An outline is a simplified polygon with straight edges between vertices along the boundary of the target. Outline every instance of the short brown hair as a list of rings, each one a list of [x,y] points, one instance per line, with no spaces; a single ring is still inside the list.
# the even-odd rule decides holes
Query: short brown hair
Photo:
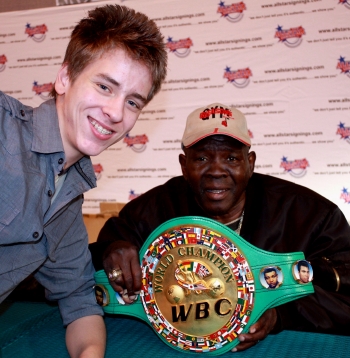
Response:
[[[151,73],[153,84],[147,99],[148,103],[160,89],[162,83],[166,76],[167,66],[167,53],[165,49],[164,39],[154,21],[150,19],[144,14],[124,6],[116,5],[106,5],[95,9],[88,12],[88,17],[82,19],[76,26],[72,32],[70,41],[67,47],[63,63],[67,65],[69,79],[74,82],[78,76],[85,68],[85,67],[105,53],[118,48],[125,50],[133,60],[142,62],[149,69]],[[54,87],[50,94],[56,99],[57,93]]]

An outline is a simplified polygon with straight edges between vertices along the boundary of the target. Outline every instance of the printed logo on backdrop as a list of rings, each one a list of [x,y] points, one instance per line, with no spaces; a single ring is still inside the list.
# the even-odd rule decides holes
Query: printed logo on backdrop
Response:
[[[340,56],[340,58],[338,60],[337,66],[336,68],[341,70],[341,73],[343,73],[350,77],[350,61],[345,61],[345,57]]]
[[[130,134],[128,134],[124,137],[123,142],[127,144],[127,147],[129,147],[136,152],[141,153],[139,152],[143,152],[146,148],[146,143],[149,141],[147,136],[144,134],[142,135],[130,136]]]
[[[103,168],[101,164],[100,163],[98,164],[93,164],[93,169],[97,180],[99,180],[102,176]]]
[[[293,48],[299,46],[302,41],[302,36],[305,35],[305,31],[303,27],[301,26],[293,28],[291,28],[287,30],[283,30],[282,26],[278,26],[276,30],[275,35],[274,37],[279,39],[280,40],[278,41],[283,43],[287,46]]]
[[[230,5],[225,5],[225,2],[221,1],[217,10],[217,13],[221,13],[221,17],[227,18],[226,19],[231,22],[236,22],[240,21],[243,17],[243,11],[246,10],[246,6],[244,2],[234,3]]]
[[[306,173],[306,168],[310,166],[309,165],[308,161],[304,158],[305,159],[298,159],[290,161],[288,161],[286,157],[283,156],[280,166],[282,168],[284,168],[284,171],[287,172],[294,177],[299,178],[303,177]]]
[[[5,55],[4,54],[0,56],[0,72],[4,71],[6,67],[5,63],[8,61]]]
[[[345,203],[346,203],[350,204],[350,192],[349,194],[348,189],[344,187],[342,190],[341,194],[340,199],[344,199]]]
[[[350,4],[349,0],[339,0],[339,4],[341,4],[345,6],[346,8],[350,9]]]
[[[136,194],[134,190],[131,189],[129,193],[129,195],[128,200],[132,200],[140,196],[142,194]]]
[[[346,141],[350,144],[350,127],[345,127],[345,123],[340,122],[340,125],[339,123],[338,128],[336,134],[338,134],[340,135],[340,139],[344,139]]]
[[[34,81],[32,89],[32,91],[34,91],[36,95],[39,95],[43,100],[47,100],[51,98],[49,94],[53,87],[53,83],[52,82],[40,85],[37,81]]]
[[[56,0],[56,5],[59,6],[69,5],[85,3],[99,1],[101,0]],[[125,1],[126,0],[121,0],[121,2]]]
[[[239,88],[243,88],[247,86],[249,84],[252,73],[250,69],[249,68],[234,70],[233,72],[230,67],[226,67],[225,70],[223,78],[226,78],[228,82],[232,83],[235,86]]]
[[[182,39],[175,41],[171,38],[173,37],[168,37],[166,45],[166,48],[168,48],[170,52],[174,53],[177,56],[182,58],[188,56],[191,50],[190,49],[193,44],[192,40],[190,38]]]
[[[47,26],[45,24],[34,26],[32,27],[28,22],[26,25],[25,34],[26,34],[36,42],[41,42],[45,39],[46,35],[46,33],[48,30]]]

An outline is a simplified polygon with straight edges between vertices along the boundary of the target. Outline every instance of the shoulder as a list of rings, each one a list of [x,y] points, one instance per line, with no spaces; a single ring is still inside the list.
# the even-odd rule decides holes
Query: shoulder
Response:
[[[15,99],[7,95],[1,91],[0,92],[0,105],[2,110],[3,110],[11,111],[11,103],[16,101]]]
[[[0,91],[0,105],[1,111],[6,113],[10,115],[10,116],[21,120],[25,120],[28,113],[32,113],[33,109],[32,107],[27,106],[23,104],[18,100]]]
[[[0,141],[6,149],[8,153],[13,154],[19,154],[17,153],[28,151],[30,148],[32,140],[33,124],[33,108],[24,105],[16,99],[9,96],[1,92],[0,93]]]
[[[271,176],[257,173],[254,173],[248,185],[247,190],[255,193],[255,195],[265,195],[271,198],[275,197],[276,199],[281,200],[291,200],[292,198],[296,199],[298,198],[304,201],[312,201],[315,203],[321,203],[326,206],[331,207],[336,207],[336,205],[329,200],[324,197],[311,189],[301,185],[286,180]]]

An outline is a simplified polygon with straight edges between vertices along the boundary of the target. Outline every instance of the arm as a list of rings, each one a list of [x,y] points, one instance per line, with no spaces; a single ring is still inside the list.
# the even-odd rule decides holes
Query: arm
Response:
[[[350,335],[350,287],[349,283],[350,269],[350,229],[348,224],[340,209],[336,208],[329,212],[315,230],[314,235],[310,237],[305,253],[306,259],[311,262],[313,269],[313,284],[315,289],[315,293],[294,302],[290,302],[276,308],[278,315],[277,330],[288,329],[329,333],[346,335]]]
[[[67,326],[66,337],[66,343],[69,354],[73,358],[95,358],[104,357],[104,355],[106,344],[106,331],[104,322],[101,316],[94,315],[83,317],[74,321]]]
[[[81,198],[78,198],[70,203],[69,209],[63,210],[55,217],[50,222],[45,229],[47,241],[53,245],[58,241],[56,247],[49,246],[52,250],[50,256],[51,259],[46,260],[35,275],[36,279],[46,288],[46,296],[48,300],[58,301],[60,312],[63,320],[63,324],[66,326],[79,319],[84,317],[97,315],[102,316],[103,312],[102,308],[97,304],[94,293],[92,289],[95,283],[94,278],[94,269],[91,261],[91,257],[88,247],[87,233],[85,228],[81,211]]]
[[[350,334],[350,290],[346,290],[345,278],[349,276],[349,272],[345,273],[346,266],[350,267],[350,230],[349,225],[341,211],[337,206],[309,189],[268,176],[256,175],[253,179],[247,194],[245,218],[242,227],[241,236],[254,245],[265,250],[279,253],[301,251],[315,269],[313,282],[315,293],[306,297],[276,307],[277,321],[273,333],[286,329],[301,331],[307,331],[342,334]],[[336,292],[336,278],[334,274],[326,276],[319,272],[318,267],[322,266],[323,261],[322,257],[326,257],[338,265],[341,261],[344,270],[338,269],[339,276],[343,272],[340,289]],[[327,272],[333,273],[332,269]]]
[[[231,351],[242,351],[256,344],[270,333],[276,333],[284,329],[322,332],[349,335],[350,299],[350,261],[348,248],[350,236],[348,224],[338,208],[320,229],[316,236],[316,240],[313,241],[308,254],[313,268],[313,282],[315,289],[315,294],[277,307],[266,311],[258,321],[250,327],[249,333],[239,335],[240,344]],[[321,256],[318,241],[329,242],[326,251]]]

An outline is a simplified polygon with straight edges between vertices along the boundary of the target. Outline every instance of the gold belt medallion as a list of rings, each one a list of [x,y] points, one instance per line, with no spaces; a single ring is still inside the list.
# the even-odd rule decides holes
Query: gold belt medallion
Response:
[[[232,341],[241,333],[248,322],[253,308],[255,290],[254,279],[248,261],[231,240],[227,239],[218,233],[201,227],[188,226],[172,228],[155,239],[146,251],[142,259],[143,287],[141,294],[141,299],[148,319],[154,329],[170,343],[179,348],[196,352],[204,352],[213,351]]]

